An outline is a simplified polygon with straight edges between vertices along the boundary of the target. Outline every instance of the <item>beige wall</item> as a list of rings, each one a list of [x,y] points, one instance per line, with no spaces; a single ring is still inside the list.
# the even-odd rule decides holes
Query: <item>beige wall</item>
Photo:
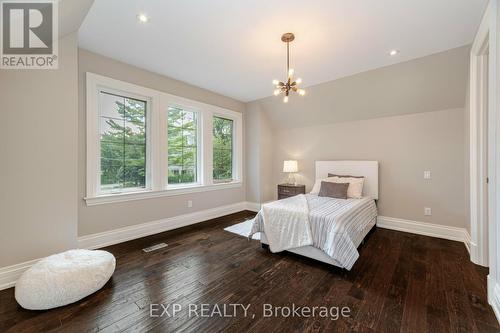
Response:
[[[0,185],[0,267],[38,258],[76,246],[77,234],[77,139],[77,37],[75,32],[59,41],[59,70],[0,70],[0,108],[1,112],[0,149],[1,160]]]
[[[245,150],[247,155],[245,168],[246,170],[245,176],[246,180],[246,199],[251,202],[261,202],[261,188],[260,184],[261,176],[260,167],[262,162],[260,154],[262,147],[260,136],[262,129],[261,121],[262,111],[259,104],[248,104],[245,113],[245,129],[246,127],[245,136],[246,134],[245,143],[246,143]]]
[[[247,193],[247,200],[251,201],[260,198],[260,203],[276,198],[276,184],[282,182],[286,176],[281,172],[283,159],[298,159],[300,171],[298,179],[310,189],[314,178],[314,161],[339,159],[376,160],[380,161],[380,195],[379,206],[380,214],[386,216],[463,227],[467,225],[466,192],[466,116],[464,108],[468,75],[469,47],[466,46],[426,57],[374,70],[307,88],[307,95],[303,98],[294,95],[288,104],[283,104],[280,98],[269,97],[247,104],[247,113],[256,112],[261,120],[266,119],[265,126],[259,122],[247,123],[247,133],[259,133],[259,137],[272,138],[265,144],[249,135],[247,146],[258,145],[259,156],[268,156],[259,163],[259,172],[248,170],[248,183],[259,184],[259,188]],[[429,182],[422,178],[424,170],[432,171],[432,178]],[[424,207],[432,207],[432,217],[423,216]]]
[[[271,148],[273,143],[273,135],[267,115],[263,113],[259,103],[248,103],[245,115],[245,125],[248,130],[245,131],[246,135],[246,200],[250,202],[263,202],[265,197],[269,197],[272,195],[274,188],[270,172],[267,171],[272,169],[272,152]]]
[[[240,112],[244,111],[245,105],[239,101],[175,80],[122,63],[117,61],[79,48],[79,126],[78,131],[79,135],[78,154],[79,158],[78,183],[78,235],[81,236],[133,225],[229,204],[245,201],[245,187],[218,191],[159,198],[87,207],[83,199],[85,195],[85,180],[86,166],[85,152],[86,148],[85,135],[85,72],[91,72],[180,96]],[[193,208],[187,208],[187,200],[193,200]]]
[[[297,159],[301,171],[297,177],[298,181],[307,185],[307,190],[311,189],[315,178],[314,160],[376,160],[380,162],[379,179],[379,215],[461,227],[465,226],[464,158],[463,109],[447,110],[358,121],[280,130],[274,133],[272,180],[276,183],[285,178],[282,172],[282,161],[290,158]],[[423,180],[423,170],[432,170],[432,180]],[[432,207],[432,216],[423,216],[424,207]]]

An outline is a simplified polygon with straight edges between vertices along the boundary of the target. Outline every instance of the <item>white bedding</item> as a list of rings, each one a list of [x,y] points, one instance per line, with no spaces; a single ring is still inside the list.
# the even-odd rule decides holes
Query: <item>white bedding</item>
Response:
[[[365,235],[367,229],[371,228],[376,222],[377,210],[374,200],[370,198],[352,199],[337,199],[325,197],[319,197],[316,195],[308,194],[304,196],[307,201],[309,212],[309,223],[312,239],[312,246],[322,251],[334,261],[339,263],[339,266],[350,270],[359,256],[357,248]],[[259,232],[264,232],[269,240],[263,222],[263,212],[262,209],[256,216],[252,229],[252,234]],[[273,223],[273,220],[267,220],[267,224]],[[280,201],[286,201],[294,198],[292,197]],[[271,240],[269,244],[271,248]]]
[[[302,194],[292,197],[287,200],[280,200],[262,205],[262,220],[263,228],[269,242],[271,252],[278,252],[299,247],[312,245],[313,243],[309,221],[309,212],[308,203],[305,195]]]

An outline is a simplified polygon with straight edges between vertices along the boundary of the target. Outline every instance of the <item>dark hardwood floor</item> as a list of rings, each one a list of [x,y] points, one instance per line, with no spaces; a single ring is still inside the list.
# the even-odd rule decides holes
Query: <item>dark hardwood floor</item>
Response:
[[[486,269],[476,266],[469,261],[466,249],[462,243],[380,229],[375,230],[360,249],[361,256],[351,271],[345,271],[291,254],[273,254],[261,248],[259,241],[250,241],[222,230],[226,226],[240,222],[255,214],[248,212],[242,212],[200,224],[120,244],[106,248],[117,257],[117,268],[113,277],[102,290],[72,305],[48,311],[28,311],[19,307],[15,301],[13,288],[0,292],[0,332],[88,332],[147,331],[170,332],[178,331],[209,332],[223,331],[236,332],[258,331],[301,332],[352,331],[360,332],[500,332],[500,327],[486,299]],[[274,306],[349,307],[351,316],[334,320],[317,316],[308,318],[284,317],[271,318],[263,317],[263,306],[267,302]],[[242,309],[235,318],[205,317],[189,316],[188,307],[190,303],[197,304],[251,304],[248,317],[244,317]],[[151,303],[178,303],[184,308],[176,317],[150,317]],[[169,247],[145,254],[141,249],[159,242],[167,242]]]

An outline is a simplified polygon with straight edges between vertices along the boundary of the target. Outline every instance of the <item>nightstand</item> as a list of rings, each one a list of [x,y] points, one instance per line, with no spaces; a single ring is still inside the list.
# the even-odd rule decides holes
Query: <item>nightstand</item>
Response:
[[[305,194],[305,185],[296,184],[298,185],[290,184],[279,184],[278,187],[278,200],[294,196],[300,194]]]

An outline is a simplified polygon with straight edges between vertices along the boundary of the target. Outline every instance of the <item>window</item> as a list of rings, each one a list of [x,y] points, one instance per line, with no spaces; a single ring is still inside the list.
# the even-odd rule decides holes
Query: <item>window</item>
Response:
[[[243,118],[240,113],[121,81],[93,74],[86,73],[87,109],[87,130],[86,201],[87,205],[93,205],[230,188],[241,187],[242,173],[242,130]]]
[[[167,131],[168,135],[168,184],[194,183],[198,181],[197,171],[198,159],[198,117],[196,112],[188,111],[178,107],[168,107],[168,127]]]
[[[100,126],[100,191],[104,193],[109,192],[118,192],[130,190],[144,189],[146,185],[146,108],[148,102],[101,91],[100,96],[99,122]]]
[[[233,168],[233,120],[215,116],[213,119],[213,178],[214,182],[224,182],[232,180]]]

